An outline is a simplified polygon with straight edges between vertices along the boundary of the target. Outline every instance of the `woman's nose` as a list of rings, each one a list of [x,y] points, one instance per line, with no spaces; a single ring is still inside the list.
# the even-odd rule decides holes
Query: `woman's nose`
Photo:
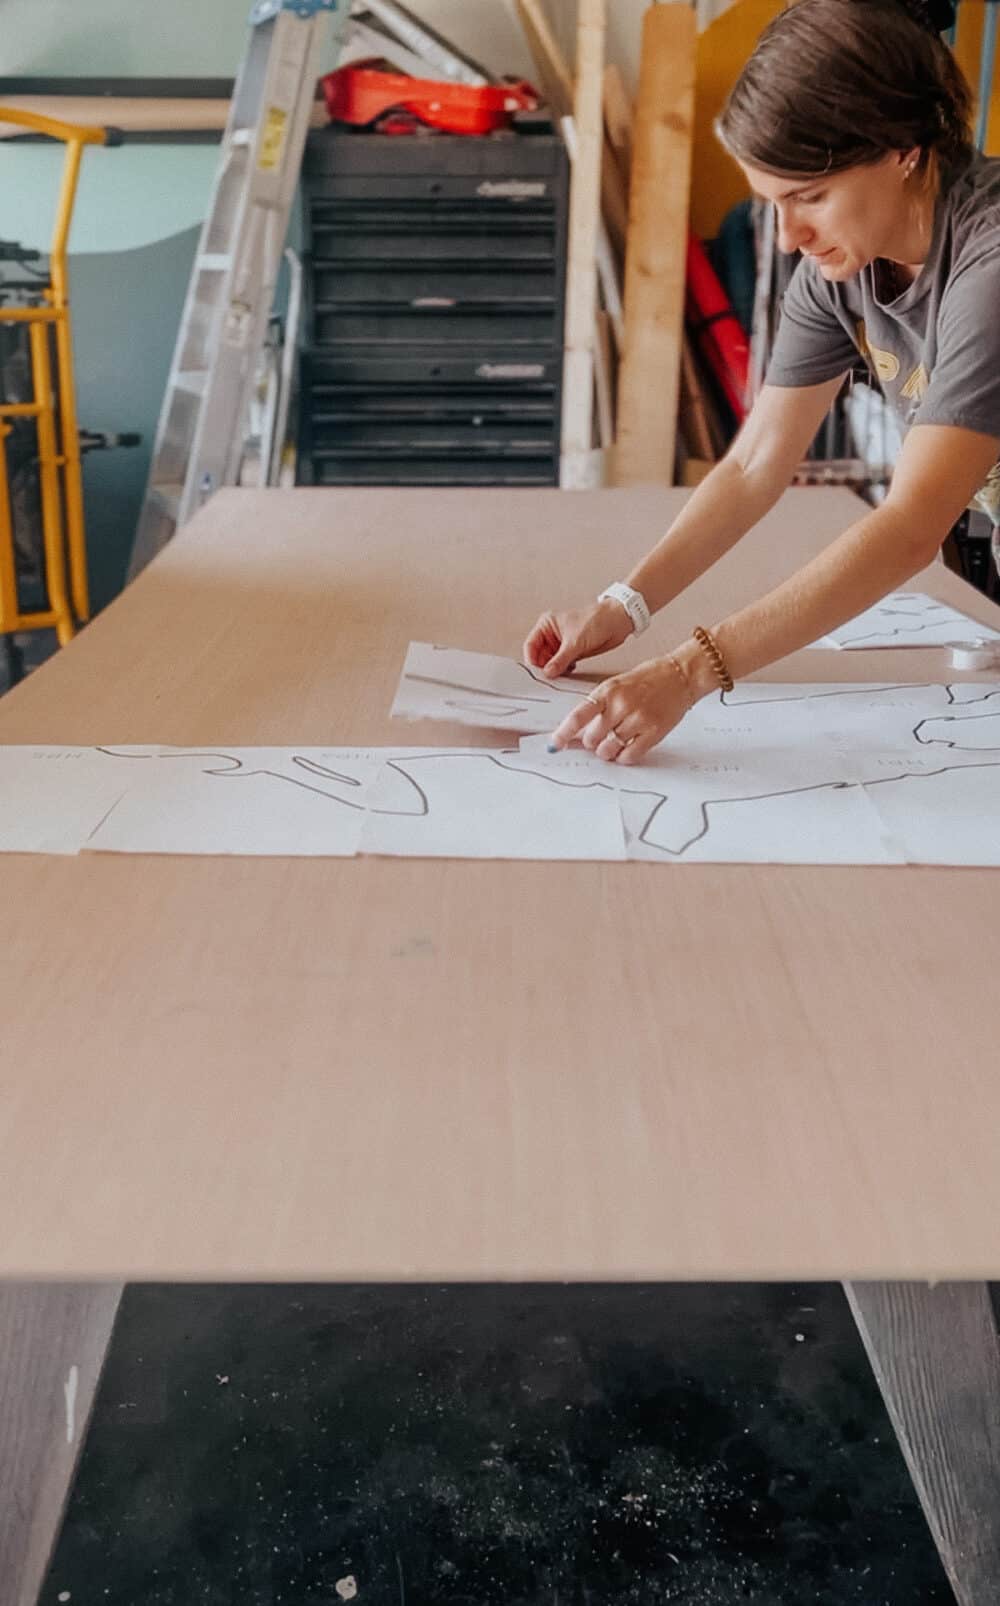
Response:
[[[812,232],[793,212],[777,208],[776,212],[778,249],[783,253],[788,254],[801,249],[808,243]]]

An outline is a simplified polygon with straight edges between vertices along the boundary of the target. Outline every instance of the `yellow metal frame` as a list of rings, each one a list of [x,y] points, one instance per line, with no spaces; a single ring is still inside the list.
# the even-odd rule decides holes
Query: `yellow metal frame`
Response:
[[[67,269],[67,245],[84,146],[107,144],[107,129],[79,126],[17,109],[0,107],[0,123],[18,125],[66,144],[66,153],[50,255],[50,281],[42,292],[45,304],[35,307],[0,307],[0,323],[28,325],[34,400],[28,403],[0,405],[0,634],[54,627],[61,646],[73,637],[77,623],[88,620],[90,613],[79,435],[76,401]],[[48,608],[37,613],[20,613],[18,604],[12,518],[5,445],[12,418],[30,417],[37,420],[40,494]],[[59,396],[58,413],[54,404],[51,343],[54,339]]]

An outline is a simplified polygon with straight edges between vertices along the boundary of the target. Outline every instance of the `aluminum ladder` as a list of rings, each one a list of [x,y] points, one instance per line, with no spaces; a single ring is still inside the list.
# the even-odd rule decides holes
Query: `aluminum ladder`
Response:
[[[343,41],[342,60],[345,64],[363,57],[383,57],[400,71],[416,76],[481,88],[494,81],[485,67],[457,50],[397,0],[354,0],[350,25]]]
[[[332,15],[338,40],[347,16],[339,0],[257,0],[250,14],[248,45],[236,82],[217,178],[194,262],[154,444],[149,480],[139,519],[129,571],[133,579],[219,486],[238,484],[246,418],[271,311]]]

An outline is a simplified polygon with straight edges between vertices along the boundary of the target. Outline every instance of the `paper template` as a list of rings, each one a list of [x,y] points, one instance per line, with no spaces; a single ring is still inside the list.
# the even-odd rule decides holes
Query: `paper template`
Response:
[[[851,649],[897,647],[939,646],[978,640],[1000,640],[1000,632],[973,619],[958,610],[923,593],[896,592],[812,645],[816,647]]]
[[[86,848],[112,852],[350,856],[358,851],[366,793],[381,761],[356,750],[308,749],[184,749],[151,746],[106,748],[0,747],[0,851],[76,854]]]
[[[475,749],[429,749],[388,757],[373,788],[362,839],[362,852],[385,855],[564,860],[623,860],[626,856],[622,820],[615,790],[606,777],[570,774],[516,752]]]
[[[158,749],[102,750],[105,758],[128,772],[128,788],[86,842],[88,850],[125,853],[345,857],[358,852],[368,790],[380,763],[365,750],[345,749],[222,748],[213,750]]]
[[[908,863],[1000,865],[1000,745],[1000,687],[967,686],[748,686],[698,705],[672,734],[638,766],[608,765],[577,748],[550,760],[583,776],[609,774],[620,794],[629,858],[665,862]],[[524,753],[540,760],[544,738],[530,738],[520,744]]]
[[[864,783],[889,831],[903,844],[910,863],[991,866],[1000,865],[1000,687],[968,684],[946,688],[926,688],[945,695],[947,707],[939,713],[927,712],[913,729],[913,740],[920,750],[920,763],[893,757],[883,761],[882,772]]]
[[[0,746],[0,852],[75,854],[126,790],[129,782],[121,767],[105,762],[96,748],[39,745],[35,746]]]
[[[391,715],[408,719],[431,719],[472,726],[505,729],[519,733],[535,733],[554,730],[593,684],[564,676],[548,682],[540,673],[512,659],[415,642],[409,646]]]
[[[350,856],[356,854],[523,859],[695,862],[1000,865],[1000,684],[969,683],[952,686],[748,685],[704,701],[639,766],[609,765],[579,748],[549,755],[546,735],[525,737],[519,748],[239,749],[0,747],[0,851]]]

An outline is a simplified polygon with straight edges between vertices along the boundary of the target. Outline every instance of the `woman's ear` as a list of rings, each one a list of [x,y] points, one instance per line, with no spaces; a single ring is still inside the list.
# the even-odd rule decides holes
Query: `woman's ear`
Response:
[[[896,159],[902,170],[902,176],[904,181],[910,178],[918,167],[922,153],[922,149],[918,146],[905,151],[895,153]]]

